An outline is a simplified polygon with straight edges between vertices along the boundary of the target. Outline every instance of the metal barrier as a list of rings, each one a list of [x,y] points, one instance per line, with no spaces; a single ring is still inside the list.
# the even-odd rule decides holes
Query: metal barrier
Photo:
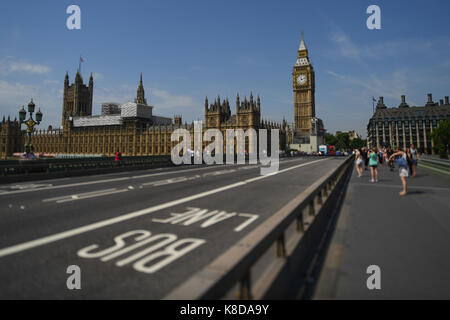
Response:
[[[343,190],[346,180],[353,167],[354,156],[349,156],[337,169],[323,177],[291,201],[236,244],[203,269],[166,296],[165,299],[171,300],[184,299],[217,299],[226,298],[232,288],[237,286],[237,299],[250,299],[279,298],[281,295],[274,293],[281,291],[276,287],[288,285],[293,276],[290,272],[298,275],[299,269],[292,266],[298,263],[305,263],[309,256],[308,250],[315,245],[320,242],[329,224],[331,214],[336,204],[329,200]],[[253,284],[252,279],[252,268],[268,251],[272,246],[275,246],[274,256],[271,257],[272,262],[262,274],[266,275]],[[286,239],[286,231],[293,223],[295,227],[295,235],[290,239]]]
[[[160,155],[158,156],[136,157],[123,157],[121,161],[118,162],[114,161],[114,157],[71,159],[18,160],[12,160],[0,161],[0,176],[7,176],[26,175],[38,173],[48,174],[64,172],[98,170],[116,168],[141,167],[148,167],[164,165],[171,165],[172,163],[169,155]]]
[[[437,157],[426,156],[422,155],[421,157],[421,161],[428,164],[435,165],[442,167],[450,168],[450,160]]]

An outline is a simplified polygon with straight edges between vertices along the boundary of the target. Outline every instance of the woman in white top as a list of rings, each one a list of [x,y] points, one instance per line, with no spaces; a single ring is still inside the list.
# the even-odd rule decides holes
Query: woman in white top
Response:
[[[363,168],[362,168],[364,163],[363,156],[362,158],[361,151],[358,149],[356,149],[355,152],[355,161],[356,167],[355,165],[358,175],[358,177],[361,177],[363,173]]]

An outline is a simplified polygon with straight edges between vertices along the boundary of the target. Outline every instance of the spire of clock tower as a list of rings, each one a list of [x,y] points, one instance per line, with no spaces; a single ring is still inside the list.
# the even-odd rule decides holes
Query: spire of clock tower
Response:
[[[295,66],[299,67],[302,66],[306,66],[310,64],[308,55],[308,51],[304,40],[303,30],[301,33],[301,41],[298,50],[297,56],[297,60]]]
[[[301,35],[301,40],[300,45],[298,51],[305,51],[307,50],[304,40],[304,35],[302,30]]]

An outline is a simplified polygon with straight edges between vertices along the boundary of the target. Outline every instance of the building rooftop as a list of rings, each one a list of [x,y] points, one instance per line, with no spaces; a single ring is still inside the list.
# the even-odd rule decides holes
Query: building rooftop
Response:
[[[440,100],[440,103],[433,102],[431,94],[428,94],[428,103],[424,106],[409,106],[406,102],[405,96],[402,96],[402,102],[398,107],[394,107],[388,108],[384,103],[383,97],[380,98],[377,104],[376,110],[371,119],[401,118],[424,117],[429,117],[446,118],[450,117],[450,104],[447,97],[445,97],[445,103],[444,100]]]

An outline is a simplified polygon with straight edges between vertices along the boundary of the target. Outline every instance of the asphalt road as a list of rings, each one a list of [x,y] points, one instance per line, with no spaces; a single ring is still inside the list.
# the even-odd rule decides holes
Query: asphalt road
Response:
[[[342,163],[343,158],[294,158],[281,161],[279,174],[261,177],[259,166],[205,166],[156,169],[94,176],[41,181],[0,186],[0,299],[160,299],[222,253],[319,178]],[[79,266],[81,271],[81,290],[68,290],[66,281],[71,275],[66,272],[70,265]]]

